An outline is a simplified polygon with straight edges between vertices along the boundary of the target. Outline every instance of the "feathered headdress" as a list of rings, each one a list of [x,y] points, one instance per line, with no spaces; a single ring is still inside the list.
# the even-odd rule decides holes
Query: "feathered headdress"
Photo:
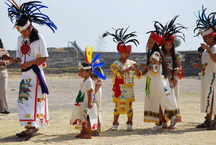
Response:
[[[16,28],[17,27],[19,31],[22,31],[28,28],[31,24],[31,23],[35,23],[40,25],[44,25],[48,26],[54,33],[56,29],[57,31],[57,27],[47,15],[41,12],[41,9],[45,8],[49,8],[41,3],[43,2],[37,1],[32,1],[24,3],[19,6],[15,1],[16,0],[7,0],[6,5],[7,3],[8,9],[8,15],[12,23],[16,22],[15,23]]]
[[[101,56],[100,54],[96,54],[94,58],[92,57],[93,53],[93,48],[91,47],[87,47],[85,51],[85,58],[86,62],[80,66],[82,67],[81,68],[85,70],[92,70],[92,73],[99,78],[104,79],[102,80],[106,80],[106,77],[102,69],[103,66],[105,65],[104,62],[100,62],[100,58]]]
[[[195,33],[198,31],[197,35],[201,34],[203,36],[211,34],[214,32],[216,32],[216,12],[213,12],[209,14],[207,14],[207,8],[204,8],[204,6],[202,6],[202,10],[198,12],[197,20],[196,22],[196,26],[194,30],[194,34]]]
[[[155,30],[147,32],[147,33],[151,33],[150,37],[159,45],[163,45],[166,41],[172,41],[173,43],[178,42],[179,45],[179,39],[185,40],[185,36],[182,30],[187,28],[178,23],[175,23],[175,22],[178,17],[179,16],[175,16],[174,18],[165,25],[162,25],[159,21],[155,21],[154,24],[154,26]],[[175,47],[177,47],[176,44]]]
[[[136,45],[136,46],[139,45],[139,41],[133,37],[137,37],[136,32],[133,32],[127,33],[128,28],[124,29],[125,28],[118,28],[117,30],[116,28],[114,33],[106,32],[103,34],[103,38],[107,36],[112,36],[113,38],[113,40],[116,44],[117,42],[117,49],[120,53],[125,52],[126,52],[130,53],[131,51],[131,47],[132,47],[131,45],[127,45],[127,44],[132,43]]]

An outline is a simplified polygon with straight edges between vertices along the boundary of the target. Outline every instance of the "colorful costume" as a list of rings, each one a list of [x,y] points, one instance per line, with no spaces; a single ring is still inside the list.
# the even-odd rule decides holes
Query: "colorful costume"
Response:
[[[128,120],[127,124],[130,125],[128,129],[130,128],[131,129],[132,124],[132,120],[129,120],[130,117],[132,119],[133,115],[132,102],[136,101],[135,100],[134,89],[133,90],[134,84],[134,78],[137,74],[138,76],[141,75],[137,73],[136,68],[136,62],[126,58],[125,62],[120,61],[121,57],[120,59],[115,61],[111,66],[111,70],[113,74],[113,89],[112,87],[113,93],[113,101],[115,104],[114,115],[114,123],[113,121],[114,128],[117,128],[118,124],[117,120],[115,120],[115,118],[121,114],[127,114],[128,116]],[[125,54],[130,55],[132,46],[126,44],[131,42],[138,46],[139,42],[133,37],[137,37],[136,36],[135,32],[127,33],[128,27],[127,29],[121,28],[115,30],[115,33],[112,33],[108,32],[104,33],[103,37],[110,36],[112,36],[115,43],[116,41],[117,45],[117,49],[120,54]]]
[[[174,47],[176,47],[176,44],[179,43],[178,37],[184,39],[184,34],[182,34],[181,30],[186,28],[179,24],[175,24],[176,16],[168,23],[164,26],[160,23],[157,20],[154,25],[156,30],[149,32],[151,33],[150,38],[154,43],[153,47],[148,52],[149,61],[148,59],[148,65],[151,69],[149,71],[147,75],[146,84],[146,93],[145,102],[144,121],[147,122],[154,122],[158,123],[161,121],[161,117],[164,117],[166,121],[174,119],[174,122],[180,122],[181,118],[179,110],[176,99],[175,91],[172,86],[171,80],[173,79],[172,70],[173,70],[173,66],[172,62],[167,62],[171,59],[164,57],[164,53],[162,53],[165,43],[169,41],[169,42],[173,43]]]
[[[135,101],[134,88],[133,90],[134,84],[134,79],[135,75],[136,75],[134,71],[131,71],[126,73],[122,73],[123,71],[124,70],[129,68],[135,64],[136,64],[136,62],[128,59],[123,65],[119,60],[118,60],[114,62],[111,66],[111,70],[113,74],[113,96],[113,101],[116,105],[114,110],[114,114],[125,114],[132,115],[133,111],[131,103]]]
[[[47,15],[43,14],[41,11],[42,8],[48,8],[40,3],[42,2],[36,1],[28,2],[24,3],[20,6],[13,1],[8,1],[7,5],[9,6],[8,11],[8,15],[13,23],[15,20],[15,25],[18,31],[22,32],[27,30],[28,28],[32,27],[31,36],[34,35],[34,38],[30,37],[25,39],[22,35],[18,37],[17,57],[21,60],[21,64],[36,60],[38,58],[48,58],[48,53],[46,44],[42,35],[37,33],[36,29],[32,25],[32,23],[43,25],[47,25],[54,32],[57,28]],[[44,64],[37,65],[35,64],[26,69],[22,69],[22,73],[19,91],[19,96],[17,102],[18,104],[19,120],[22,126],[29,127],[33,127],[38,128],[47,124],[48,122],[48,99],[47,99],[49,92],[47,86],[43,69]]]

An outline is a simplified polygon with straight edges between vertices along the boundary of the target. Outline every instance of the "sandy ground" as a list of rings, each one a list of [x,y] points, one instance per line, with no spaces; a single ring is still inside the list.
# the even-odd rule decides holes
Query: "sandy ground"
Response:
[[[153,124],[143,123],[144,93],[144,79],[138,80],[135,88],[136,96],[136,101],[134,104],[134,131],[128,132],[125,130],[126,126],[126,116],[121,116],[120,121],[120,131],[111,131],[109,130],[112,124],[113,113],[113,104],[111,101],[111,80],[104,81],[103,98],[103,132],[100,137],[94,137],[90,140],[85,140],[77,139],[73,136],[77,135],[77,131],[70,128],[69,123],[71,112],[72,96],[75,96],[79,88],[79,84],[80,80],[76,77],[66,76],[54,77],[56,76],[49,76],[48,81],[51,94],[49,96],[50,123],[48,128],[41,129],[38,135],[33,138],[29,141],[23,142],[16,138],[15,134],[23,129],[19,124],[17,120],[16,101],[18,90],[19,77],[12,77],[9,79],[8,100],[11,113],[10,115],[0,115],[0,145],[22,145],[20,144],[31,145],[35,144],[38,145],[48,144],[55,145],[216,145],[216,131],[208,131],[200,129],[195,129],[195,126],[203,121],[204,114],[201,114],[199,110],[200,106],[200,81],[196,79],[186,79],[181,82],[181,91],[182,93],[180,99],[181,110],[183,117],[183,122],[178,124],[177,129],[172,131],[168,130],[152,130]]]

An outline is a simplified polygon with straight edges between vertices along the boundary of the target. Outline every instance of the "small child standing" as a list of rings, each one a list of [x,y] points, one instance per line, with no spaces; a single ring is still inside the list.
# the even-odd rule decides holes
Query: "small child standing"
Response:
[[[71,125],[73,125],[77,128],[81,128],[81,132],[75,137],[80,138],[87,139],[91,139],[91,126],[92,126],[90,122],[89,117],[87,113],[90,108],[91,110],[94,104],[93,103],[94,84],[92,79],[91,78],[91,67],[90,65],[86,63],[82,63],[80,70],[78,74],[83,80],[77,97],[76,98],[76,103],[73,110],[71,122]]]
[[[124,29],[125,28],[117,28],[114,33],[107,32],[103,34],[103,37],[109,36],[113,37],[114,42],[118,43],[117,44],[117,50],[119,54],[119,59],[114,62],[111,66],[111,71],[113,75],[113,89],[112,87],[113,95],[113,101],[115,105],[114,112],[114,117],[112,130],[118,130],[119,122],[119,118],[121,114],[126,114],[128,119],[127,122],[127,130],[132,132],[133,128],[132,129],[133,121],[133,103],[135,100],[134,87],[135,83],[134,80],[135,76],[139,77],[142,75],[141,74],[135,61],[129,59],[130,54],[131,56],[132,45],[129,45],[129,43],[132,43],[136,45],[136,46],[140,43],[134,38],[137,36],[135,32],[127,33],[128,28]]]
[[[99,83],[96,80],[101,78],[102,79],[106,79],[106,76],[102,73],[98,71],[101,67],[103,67],[104,63],[98,61],[100,57],[99,55],[96,55],[94,59],[92,60],[91,61],[92,55],[92,49],[86,49],[86,63],[82,63],[78,74],[81,78],[83,78],[79,92],[75,100],[75,102],[73,106],[72,117],[70,121],[70,124],[74,126],[76,129],[80,129],[82,131],[75,137],[83,139],[91,139],[92,134],[97,131],[100,125],[99,124],[99,112],[98,110],[100,105],[99,104],[96,97],[93,97],[97,95],[96,93],[101,89],[98,86]],[[95,75],[96,88],[96,91],[94,82],[91,77]]]

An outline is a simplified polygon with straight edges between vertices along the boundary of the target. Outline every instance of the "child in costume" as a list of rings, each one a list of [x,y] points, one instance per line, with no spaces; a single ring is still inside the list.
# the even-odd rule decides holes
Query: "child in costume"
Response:
[[[25,127],[25,130],[15,135],[26,140],[30,139],[39,129],[41,127],[48,124],[48,95],[49,93],[43,70],[43,67],[49,55],[48,54],[47,47],[43,37],[33,25],[35,23],[41,25],[45,25],[49,27],[54,33],[57,28],[56,25],[50,20],[51,19],[40,10],[47,7],[39,1],[32,1],[24,3],[19,5],[13,0],[8,0],[6,4],[8,5],[8,15],[12,22],[16,21],[15,22],[15,26],[17,30],[21,34],[18,38],[18,46],[16,59],[10,58],[10,61],[17,62],[21,63],[21,68],[22,74],[19,91],[19,96],[17,100],[19,117],[20,124]]]
[[[176,122],[180,122],[181,118],[178,107],[174,91],[171,87],[169,80],[169,75],[167,65],[163,54],[161,48],[168,38],[174,34],[176,34],[171,31],[180,30],[181,26],[177,25],[173,25],[177,17],[176,17],[164,26],[157,21],[156,21],[154,25],[156,30],[150,32],[151,34],[148,41],[147,46],[147,60],[148,72],[146,75],[146,93],[144,111],[144,122],[152,122],[156,124],[156,129],[161,128],[167,128],[171,129],[175,128]],[[170,121],[170,125],[166,124]]]
[[[181,33],[183,34],[182,37],[183,41],[184,39],[184,34],[181,32],[180,31],[181,29],[185,29],[185,27],[180,25],[179,24],[178,29],[174,29],[168,33],[163,36],[165,41],[164,42],[161,47],[162,47],[161,49],[164,56],[165,62],[167,66],[168,70],[168,77],[171,89],[173,89],[178,103],[179,95],[179,91],[180,87],[179,82],[182,78],[183,79],[184,74],[183,73],[182,60],[183,62],[181,54],[176,51],[176,48],[181,45],[181,40],[176,37],[176,34]],[[169,26],[171,27],[175,27],[175,22],[178,17],[177,15],[173,20],[173,25]]]
[[[204,41],[204,43],[202,43],[200,47],[201,51],[201,64],[196,64],[195,66],[200,68],[201,72],[201,111],[202,113],[206,113],[205,121],[201,124],[196,127],[199,128],[207,128],[211,130],[215,130],[216,128],[216,105],[215,90],[216,86],[215,82],[216,66],[216,13],[214,12],[211,13],[207,15],[207,9],[203,7],[201,12],[199,11],[197,19],[197,25],[195,29],[194,28],[194,32],[198,31],[198,36],[200,33]]]
[[[133,111],[132,104],[135,100],[134,89],[134,77],[137,76],[141,76],[141,73],[138,68],[135,61],[129,59],[130,53],[131,55],[131,50],[132,46],[127,44],[129,43],[133,43],[137,46],[139,44],[138,40],[135,39],[136,35],[135,32],[127,33],[128,27],[127,29],[121,28],[117,28],[119,29],[116,29],[114,34],[109,32],[104,33],[103,37],[110,36],[112,36],[115,43],[116,41],[117,45],[117,49],[120,55],[120,56],[119,60],[116,60],[111,66],[111,70],[113,74],[113,102],[115,103],[114,116],[113,126],[112,128],[113,130],[117,130],[119,125],[118,119],[121,114],[127,114],[128,119],[127,124],[127,130],[132,130],[133,120]]]
[[[94,93],[94,101],[97,105],[98,115],[98,127],[97,131],[93,132],[96,136],[99,135],[100,131],[101,133],[102,127],[102,110],[101,106],[102,100],[102,86],[103,82],[101,81],[104,79],[99,78],[97,75],[93,74],[92,73],[92,77],[91,75],[93,81],[94,81],[95,86],[93,87],[95,88]],[[97,71],[101,73],[102,75],[103,73],[103,72],[102,68],[97,68]]]
[[[106,76],[102,73],[97,70],[101,67],[103,67],[104,63],[97,61],[100,59],[100,55],[96,55],[94,59],[92,60],[91,61],[92,55],[92,49],[86,49],[86,63],[82,63],[80,67],[80,70],[78,75],[82,78],[83,78],[79,92],[73,105],[72,117],[70,121],[70,124],[74,126],[76,128],[81,130],[80,134],[79,134],[75,137],[85,139],[91,139],[92,133],[92,131],[96,131],[98,128],[98,107],[94,97],[95,92],[95,86],[94,82],[91,77],[92,75],[93,74],[102,79],[106,79]]]

